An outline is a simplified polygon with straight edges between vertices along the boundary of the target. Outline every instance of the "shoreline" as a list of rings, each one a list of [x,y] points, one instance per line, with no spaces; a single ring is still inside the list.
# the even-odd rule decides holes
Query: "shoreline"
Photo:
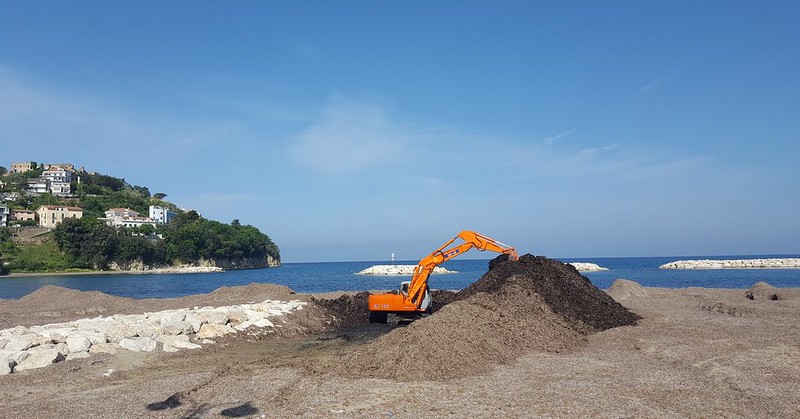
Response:
[[[51,276],[80,276],[103,275],[138,275],[161,274],[185,274],[220,273],[226,271],[221,268],[194,267],[192,268],[164,268],[149,270],[141,270],[119,271],[114,270],[106,271],[91,271],[69,272],[31,272],[11,273],[6,275],[0,276],[0,280],[8,278],[40,277]],[[260,268],[251,268],[254,269],[262,269]]]

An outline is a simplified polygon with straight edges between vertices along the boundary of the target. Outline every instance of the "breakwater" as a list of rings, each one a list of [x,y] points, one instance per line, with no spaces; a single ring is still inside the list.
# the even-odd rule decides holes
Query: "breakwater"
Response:
[[[759,259],[740,259],[718,260],[709,259],[697,260],[680,260],[667,263],[660,266],[660,269],[788,269],[796,269],[800,268],[800,258],[761,258]]]

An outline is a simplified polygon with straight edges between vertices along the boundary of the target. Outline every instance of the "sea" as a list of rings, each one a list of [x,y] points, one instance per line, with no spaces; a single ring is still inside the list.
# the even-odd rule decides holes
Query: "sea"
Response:
[[[397,288],[404,277],[359,275],[355,273],[373,265],[393,263],[388,261],[285,263],[281,267],[249,270],[234,270],[217,273],[185,274],[118,274],[50,275],[15,277],[0,277],[0,299],[18,299],[44,286],[51,285],[86,291],[98,291],[108,294],[139,299],[148,298],[168,298],[207,293],[224,286],[238,286],[253,283],[269,283],[285,285],[299,293],[321,293],[337,291],[384,290]],[[617,279],[623,278],[636,281],[644,286],[674,288],[696,287],[745,289],[762,280],[776,287],[800,287],[800,269],[729,269],[707,270],[675,270],[659,269],[659,265],[678,260],[717,259],[800,258],[800,255],[737,255],[730,256],[617,257],[613,258],[574,258],[558,259],[564,262],[592,262],[609,269],[604,271],[582,273],[598,288],[606,289]],[[441,265],[458,273],[432,275],[428,282],[433,289],[459,290],[480,278],[488,269],[488,259],[454,259]],[[415,265],[418,261],[394,261],[395,264]]]

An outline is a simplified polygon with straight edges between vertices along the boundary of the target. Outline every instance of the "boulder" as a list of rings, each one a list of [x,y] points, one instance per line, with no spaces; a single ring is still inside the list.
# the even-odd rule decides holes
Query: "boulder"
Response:
[[[71,336],[66,339],[66,344],[68,349],[70,353],[85,352],[89,350],[92,345],[92,343],[87,337],[83,336]]]
[[[28,351],[28,357],[17,365],[13,371],[17,371],[40,368],[65,360],[65,356],[57,348],[33,348]]]
[[[119,342],[119,346],[125,349],[136,352],[150,352],[155,350],[157,346],[157,342],[153,339],[145,337],[135,337],[131,338],[124,338]]]
[[[91,355],[87,352],[78,352],[72,353],[72,352],[66,355],[66,360],[80,359],[89,358]]]
[[[21,351],[52,342],[52,340],[46,337],[36,334],[27,334],[25,335],[14,335],[7,337],[8,341],[3,349],[9,351]]]
[[[93,344],[88,351],[91,353],[97,353],[116,354],[117,350],[120,346],[114,343],[101,343],[97,344]]]
[[[30,354],[26,351],[0,351],[0,359],[8,359],[12,360],[16,364],[18,364],[27,358]]]
[[[198,333],[198,337],[201,339],[211,339],[225,335],[225,334],[234,333],[237,331],[229,326],[209,323],[203,325]]]
[[[16,362],[9,358],[4,358],[0,357],[0,375],[7,375],[12,373],[13,369],[16,364]]]
[[[195,330],[190,323],[183,321],[178,322],[174,322],[162,324],[161,330],[163,330],[163,335],[186,335],[191,334],[195,332]]]

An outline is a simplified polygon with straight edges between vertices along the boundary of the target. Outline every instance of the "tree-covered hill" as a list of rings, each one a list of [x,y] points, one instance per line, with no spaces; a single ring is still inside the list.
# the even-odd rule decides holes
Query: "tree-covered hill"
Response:
[[[0,273],[3,269],[3,258],[12,272],[124,269],[148,267],[165,267],[181,265],[202,265],[230,268],[249,268],[274,266],[280,263],[279,249],[270,238],[255,227],[241,224],[237,219],[228,224],[202,218],[197,212],[180,210],[175,204],[164,200],[166,194],[160,192],[152,195],[147,187],[131,185],[122,179],[106,175],[81,172],[75,175],[72,187],[73,197],[58,197],[48,193],[35,196],[23,193],[27,180],[42,174],[39,168],[32,171],[4,176],[2,192],[18,192],[22,197],[9,203],[10,208],[35,210],[42,205],[69,205],[81,207],[84,211],[82,219],[66,219],[38,244],[15,244],[9,238],[9,229],[0,229]],[[133,228],[109,226],[100,220],[110,208],[130,208],[147,217],[150,205],[165,207],[179,214],[168,224],[155,227],[149,225]]]

